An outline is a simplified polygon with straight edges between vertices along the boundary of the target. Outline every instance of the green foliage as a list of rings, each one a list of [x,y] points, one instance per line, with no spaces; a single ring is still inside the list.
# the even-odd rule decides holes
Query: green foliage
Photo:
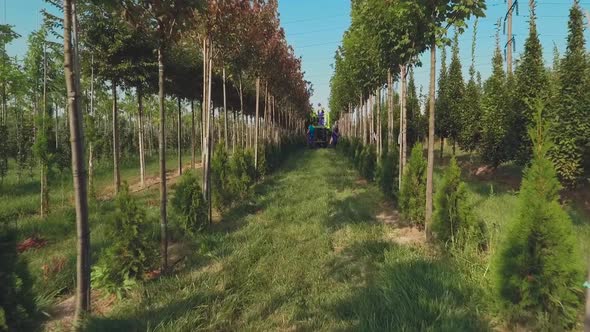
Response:
[[[408,146],[413,146],[417,142],[423,141],[427,134],[427,118],[421,113],[420,106],[420,102],[416,90],[416,86],[414,76],[414,71],[410,69],[410,77],[408,81],[407,112],[407,142]]]
[[[452,48],[452,54],[450,66],[446,78],[446,86],[444,90],[446,93],[446,101],[448,104],[448,117],[444,123],[447,127],[443,129],[451,139],[455,142],[458,140],[461,130],[461,119],[464,114],[465,92],[465,86],[462,73],[462,67],[459,56],[459,51],[458,34],[456,31]]]
[[[461,125],[461,130],[459,136],[459,143],[462,148],[468,151],[475,151],[479,146],[481,139],[482,125],[481,121],[482,113],[482,107],[481,103],[482,95],[482,91],[481,86],[476,77],[475,62],[475,52],[477,32],[478,20],[476,19],[473,27],[472,58],[472,62],[469,71],[469,75],[470,77],[465,90],[465,97],[463,107],[463,112],[460,119]]]
[[[244,200],[250,198],[252,194],[252,186],[254,185],[256,177],[255,178],[256,173],[253,166],[253,160],[251,151],[246,151],[242,149],[237,149],[230,159],[229,166],[228,182],[229,190],[236,199]]]
[[[582,292],[583,270],[581,257],[570,218],[559,203],[559,190],[561,189],[553,163],[546,157],[549,146],[546,135],[547,129],[541,122],[541,116],[539,111],[537,128],[531,131],[531,138],[534,145],[534,157],[529,168],[525,171],[519,197],[518,216],[513,220],[507,233],[499,248],[495,259],[496,287],[501,300],[501,306],[510,321],[525,323],[534,329],[559,330],[572,328],[577,320]],[[542,101],[537,101],[536,109],[541,109]]]
[[[212,199],[213,206],[220,211],[227,209],[232,203],[232,193],[229,189],[228,182],[229,162],[229,158],[224,146],[224,142],[219,142],[216,146],[212,157],[211,168]]]
[[[17,165],[17,173],[19,177],[22,177],[23,172],[28,169],[31,174],[34,166],[34,160],[33,156],[32,149],[34,142],[34,133],[32,124],[29,120],[25,118],[21,118],[17,123],[18,128],[17,129],[19,133],[16,142],[17,153],[16,157]]]
[[[543,58],[543,51],[537,31],[534,14],[532,12],[529,27],[529,35],[525,43],[524,51],[515,72],[515,80],[514,117],[510,131],[510,135],[514,137],[511,141],[517,143],[513,146],[515,159],[522,165],[528,164],[532,157],[532,147],[530,139],[528,135],[528,130],[534,121],[535,111],[529,101],[540,99],[547,102],[548,92],[548,79]]]
[[[354,150],[353,161],[357,170],[361,170],[360,169],[362,165],[362,154],[364,147],[363,143],[359,140],[354,145],[355,149]]]
[[[33,329],[32,320],[36,312],[35,299],[32,290],[32,283],[26,262],[18,256],[16,248],[17,238],[16,232],[12,227],[8,226],[6,221],[0,221],[0,331],[23,331]]]
[[[376,179],[383,193],[384,193],[389,197],[394,197],[397,193],[398,185],[397,187],[398,169],[398,153],[394,148],[393,151],[384,151],[378,163],[376,173]]]
[[[559,177],[566,185],[571,186],[579,182],[583,171],[582,157],[585,146],[590,142],[590,122],[588,118],[588,111],[590,107],[590,80],[588,76],[589,68],[585,45],[584,32],[584,18],[579,3],[575,1],[570,11],[568,43],[564,59],[562,60],[559,72],[560,89],[558,109],[555,117],[552,135],[556,144],[551,152],[551,158],[555,165]]]
[[[375,177],[376,153],[374,145],[367,145],[362,148],[360,155],[360,165],[359,170],[362,176],[368,180],[373,181]]]
[[[181,217],[182,226],[186,232],[193,235],[197,233],[207,225],[208,221],[208,214],[206,201],[203,197],[202,189],[199,183],[197,176],[191,172],[186,172],[176,186],[175,192],[171,202],[173,207],[178,211]]]
[[[507,138],[509,133],[511,114],[509,103],[508,85],[505,73],[503,67],[503,61],[497,38],[496,47],[493,58],[493,71],[491,77],[484,83],[484,95],[482,101],[482,137],[479,148],[481,157],[483,161],[495,167],[510,159],[509,150],[510,147]]]
[[[6,144],[1,144],[0,147],[0,184],[4,182],[3,181],[7,174],[8,170],[8,145]],[[0,125],[0,137],[8,137],[7,129],[5,125],[1,124]]]
[[[33,146],[33,151],[37,159],[44,165],[50,169],[53,164],[55,160],[55,151],[52,150],[51,141],[52,134],[51,127],[51,117],[47,114],[40,114],[37,118],[37,127],[36,140]]]
[[[258,163],[256,173],[256,178],[262,178],[267,172],[268,165],[267,164],[267,156],[268,150],[266,146],[262,145],[261,145],[258,150]]]
[[[278,169],[285,160],[296,150],[301,148],[301,142],[296,138],[290,137],[286,137],[281,140],[280,144],[274,143],[268,143],[265,149],[266,170],[270,173]]]
[[[403,218],[413,225],[424,228],[425,208],[426,172],[427,164],[426,160],[423,155],[423,148],[422,144],[416,144],[412,149],[410,157],[403,174],[399,200],[399,205]]]
[[[239,330],[274,331],[296,327],[303,330],[418,331],[488,331],[491,327],[486,324],[490,318],[481,293],[482,285],[472,282],[449,256],[432,255],[431,251],[407,245],[398,245],[384,238],[384,229],[382,223],[366,222],[373,219],[375,211],[380,211],[383,196],[372,183],[359,189],[357,173],[350,169],[351,163],[341,154],[331,149],[320,149],[296,154],[287,159],[288,169],[279,171],[275,180],[260,182],[260,202],[265,206],[258,213],[239,215],[234,220],[241,225],[239,232],[208,232],[202,235],[208,249],[205,255],[196,250],[189,251],[187,261],[195,264],[173,276],[141,285],[133,299],[115,307],[108,317],[92,316],[88,331],[143,331],[159,325],[164,331],[194,331],[196,323],[203,330]],[[210,314],[213,307],[220,309]],[[260,315],[261,308],[267,313]],[[221,265],[224,271],[216,270]]]
[[[357,138],[349,139],[345,138],[341,138],[338,148],[345,153],[348,158],[352,161],[359,172],[365,179],[372,181],[376,179],[377,173],[380,167],[377,159],[375,147],[372,145],[363,145],[361,141]],[[383,181],[387,181],[384,177],[387,176],[386,173],[382,173]]]
[[[467,84],[465,94],[465,102],[463,111],[463,115],[461,118],[461,130],[459,138],[459,143],[462,148],[468,151],[476,151],[481,141],[482,129],[482,107],[481,102],[482,96],[482,92],[474,77],[472,77]]]
[[[136,281],[144,279],[144,275],[152,266],[156,252],[156,248],[150,233],[150,226],[147,221],[145,210],[139,206],[138,201],[130,195],[128,186],[124,185],[116,200],[116,210],[113,222],[109,231],[112,241],[112,245],[103,251],[97,264],[93,268],[91,279],[94,286],[116,294],[120,297],[124,295]]]
[[[449,137],[449,131],[451,119],[450,101],[448,95],[448,76],[446,48],[444,45],[441,49],[441,68],[438,77],[438,85],[437,83],[438,90],[435,105],[436,103],[435,121],[436,125],[435,127],[436,135],[440,138],[445,138]]]
[[[452,157],[449,167],[445,169],[442,180],[436,192],[435,205],[435,213],[432,227],[437,236],[438,240],[445,244],[462,247],[468,239],[477,241],[478,246],[484,245],[485,237],[485,227],[483,223],[477,220],[468,201],[467,190],[466,186],[461,180],[461,171],[454,157]]]

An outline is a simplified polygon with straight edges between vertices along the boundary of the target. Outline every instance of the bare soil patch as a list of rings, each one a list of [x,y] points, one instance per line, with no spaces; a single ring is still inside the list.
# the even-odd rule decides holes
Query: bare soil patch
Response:
[[[354,181],[355,184],[360,186],[364,186],[368,185],[368,181],[367,180],[363,178],[360,178]]]
[[[75,296],[72,295],[62,301],[54,307],[52,309],[49,313],[46,313],[49,317],[48,321],[44,324],[44,331],[68,331],[72,329],[73,320],[75,311]],[[109,313],[116,301],[116,295],[106,295],[97,290],[92,290],[91,295],[91,308],[93,315],[103,316]]]
[[[160,184],[160,175],[145,177],[144,185],[142,187],[139,177],[134,177],[132,181],[128,181],[129,185],[129,190],[131,193],[135,193],[150,189],[155,186]],[[166,177],[167,181],[167,185],[174,185],[178,180],[180,176],[178,173],[178,169],[167,170]],[[111,200],[114,196],[114,186],[110,185],[104,189],[98,197],[99,200]],[[183,167],[183,172],[187,171],[191,169],[190,163]],[[201,163],[197,163],[195,166],[196,169],[200,169],[203,165]]]
[[[384,223],[387,227],[384,235],[384,239],[389,242],[393,242],[400,245],[422,246],[426,244],[426,237],[424,231],[406,224],[402,219],[398,211],[395,209],[391,203],[383,203],[379,212],[376,216],[376,218],[379,222]]]

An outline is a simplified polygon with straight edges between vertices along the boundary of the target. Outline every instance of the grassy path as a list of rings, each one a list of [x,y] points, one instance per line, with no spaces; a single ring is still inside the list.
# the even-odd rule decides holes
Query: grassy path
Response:
[[[477,314],[477,306],[474,300],[478,295],[447,260],[430,257],[426,249],[395,244],[393,226],[380,222],[376,216],[382,212],[383,198],[376,187],[360,180],[347,162],[333,150],[303,151],[286,162],[285,170],[268,179],[257,188],[256,204],[246,204],[227,214],[222,226],[211,231],[198,242],[190,245],[192,252],[177,275],[147,283],[114,308],[108,316],[92,318],[88,330],[133,331],[256,330],[372,330],[379,329],[402,330],[484,330],[489,326]]]

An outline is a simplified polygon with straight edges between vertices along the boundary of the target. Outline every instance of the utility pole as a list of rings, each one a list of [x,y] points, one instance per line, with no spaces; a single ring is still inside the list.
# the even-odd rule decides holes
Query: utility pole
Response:
[[[508,10],[504,19],[504,27],[506,28],[507,23],[507,36],[508,40],[505,46],[507,69],[508,74],[513,74],[512,66],[513,62],[512,58],[513,52],[515,47],[514,42],[515,41],[512,28],[512,22],[513,14],[515,9],[518,16],[518,0],[507,0]]]

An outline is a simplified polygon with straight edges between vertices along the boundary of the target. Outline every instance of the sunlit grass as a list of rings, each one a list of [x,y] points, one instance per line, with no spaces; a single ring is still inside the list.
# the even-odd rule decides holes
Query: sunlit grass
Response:
[[[92,318],[88,327],[91,331],[114,330],[186,331],[203,330],[363,330],[371,329],[412,330],[416,328],[436,330],[444,329],[485,330],[488,323],[474,311],[475,291],[454,266],[452,262],[433,257],[419,249],[403,248],[384,240],[384,226],[375,220],[374,214],[384,197],[374,185],[357,184],[358,177],[349,164],[329,150],[298,153],[287,161],[285,170],[268,178],[256,188],[256,202],[246,202],[231,213],[239,218],[233,220],[225,218],[222,223],[235,223],[235,227],[215,227],[189,245],[197,248],[179,273],[141,286],[126,300],[116,306],[109,316]]]
[[[196,238],[187,237],[177,226],[175,211],[169,210],[171,240],[185,246],[186,258],[176,265],[174,273],[154,281],[140,284],[105,317],[92,317],[88,330],[130,331],[259,330],[485,330],[502,321],[494,309],[494,295],[490,279],[489,262],[510,221],[517,216],[517,190],[503,183],[476,180],[465,175],[475,214],[486,223],[489,237],[489,251],[477,255],[472,252],[459,253],[454,257],[419,248],[399,246],[387,240],[384,234],[387,226],[374,219],[385,198],[374,184],[366,184],[348,162],[332,150],[297,151],[286,161],[282,170],[264,179],[255,189],[254,200],[242,202],[222,216],[221,221]],[[21,238],[37,234],[49,242],[46,247],[24,253],[35,281],[35,291],[42,309],[47,309],[63,296],[69,296],[73,290],[75,274],[75,215],[70,201],[72,193],[68,178],[52,187],[52,213],[43,221],[38,216],[38,181],[30,179],[19,184],[12,173],[0,193],[6,202],[0,208],[0,214],[18,226]],[[94,261],[110,242],[106,230],[114,211],[114,202],[109,201],[91,201],[90,211],[92,251]],[[146,215],[153,228],[152,239],[159,242],[159,193],[157,185],[134,195],[146,209]],[[590,224],[585,214],[574,205],[567,208],[585,253],[589,250]],[[112,170],[108,164],[97,169],[97,186],[102,189],[112,185]],[[138,165],[128,160],[122,169],[122,178],[132,183],[138,181]],[[158,162],[152,159],[147,166],[147,176],[158,176]],[[167,166],[171,172],[176,169],[176,155],[170,155]],[[506,171],[518,175],[519,169],[509,164]],[[441,168],[436,168],[435,185],[439,180]],[[184,162],[190,162],[190,156],[184,156]]]
[[[20,240],[30,237],[38,237],[47,242],[44,247],[27,251],[22,256],[28,263],[31,274],[34,280],[34,289],[40,309],[46,310],[63,296],[70,295],[75,284],[75,264],[76,260],[75,237],[75,211],[73,205],[73,192],[70,172],[60,175],[56,173],[56,178],[50,181],[50,213],[44,220],[38,215],[40,198],[38,178],[28,176],[28,172],[19,180],[12,163],[10,171],[0,190],[0,197],[2,204],[0,208],[0,220],[16,226]],[[111,221],[114,210],[113,200],[101,201],[90,199],[91,249],[93,260],[96,260],[102,249],[109,245],[110,241],[106,232],[106,224]],[[153,221],[153,239],[158,242],[159,234],[158,216],[159,218],[159,187],[155,186],[135,195],[146,208],[148,220]],[[96,173],[96,183],[99,190],[112,185],[112,165],[100,163]],[[123,162],[121,170],[122,179],[131,183],[139,181],[139,170],[134,160]],[[157,176],[159,165],[158,160],[152,159],[147,162],[146,176]],[[168,158],[167,169],[174,170],[176,166],[176,155],[170,154]],[[184,162],[190,162],[190,156],[184,156]]]

